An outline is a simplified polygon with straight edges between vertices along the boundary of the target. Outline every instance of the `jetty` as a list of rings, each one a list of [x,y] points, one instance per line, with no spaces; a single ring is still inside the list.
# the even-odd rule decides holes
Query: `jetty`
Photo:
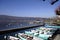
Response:
[[[44,26],[44,24],[37,24],[33,25],[23,26],[18,27],[20,26],[17,27],[16,25],[16,27],[10,26],[0,28],[0,33],[10,32],[20,30],[24,30],[25,29],[37,27]]]

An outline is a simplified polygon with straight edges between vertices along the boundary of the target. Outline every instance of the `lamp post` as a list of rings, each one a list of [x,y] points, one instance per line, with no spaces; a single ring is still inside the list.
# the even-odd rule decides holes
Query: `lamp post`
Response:
[[[51,5],[52,5],[59,1],[60,0],[51,0]]]
[[[50,4],[52,5],[59,1],[60,0],[49,0],[51,1]],[[46,1],[48,0],[44,0],[42,1]]]
[[[46,0],[42,0],[44,1]]]

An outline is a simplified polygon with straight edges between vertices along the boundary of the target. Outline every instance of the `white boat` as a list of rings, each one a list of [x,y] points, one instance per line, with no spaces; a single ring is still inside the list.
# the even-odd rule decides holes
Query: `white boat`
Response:
[[[19,38],[11,36],[9,36],[7,40],[21,40]]]
[[[28,36],[27,34],[22,33],[18,33],[18,37],[19,37],[23,40],[32,40],[34,38],[32,36]]]

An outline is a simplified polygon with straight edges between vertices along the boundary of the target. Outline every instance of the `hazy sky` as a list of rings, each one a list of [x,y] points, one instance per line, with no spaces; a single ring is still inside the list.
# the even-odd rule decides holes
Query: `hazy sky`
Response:
[[[53,5],[50,4],[51,1],[50,0],[46,0],[44,3],[42,0],[0,0],[0,15],[5,15],[16,16],[29,17],[51,17],[55,16],[55,11],[54,13],[55,10],[60,4],[60,0],[59,1],[59,2],[57,2]]]

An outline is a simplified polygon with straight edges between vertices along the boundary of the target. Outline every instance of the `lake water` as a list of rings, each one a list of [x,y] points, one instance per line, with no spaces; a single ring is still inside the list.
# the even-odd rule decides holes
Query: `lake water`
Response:
[[[36,27],[32,28],[20,30],[13,32],[6,33],[2,34],[0,34],[0,40],[4,40],[4,36],[10,36],[8,35],[12,36],[15,36],[15,34],[20,33],[24,33],[24,31],[29,31],[33,29],[39,28],[40,27]],[[7,26],[5,27],[0,27],[0,30],[12,28],[14,28],[19,27],[17,28],[21,27],[28,26],[36,25],[34,24],[26,24],[22,26],[16,25],[12,26],[14,25],[12,25],[8,27]]]

